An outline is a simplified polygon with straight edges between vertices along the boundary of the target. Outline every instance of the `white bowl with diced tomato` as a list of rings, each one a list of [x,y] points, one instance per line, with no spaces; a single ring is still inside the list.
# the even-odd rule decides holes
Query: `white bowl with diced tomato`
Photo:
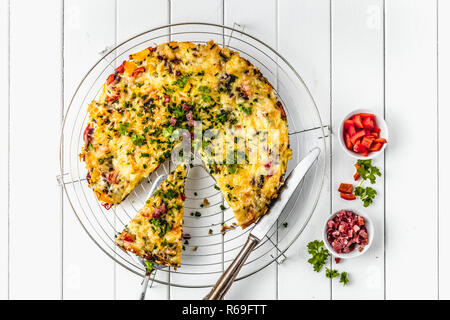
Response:
[[[345,152],[352,157],[358,159],[372,159],[383,152],[388,142],[388,130],[386,122],[382,117],[371,111],[363,109],[358,109],[348,114],[341,123],[339,129],[339,141]]]

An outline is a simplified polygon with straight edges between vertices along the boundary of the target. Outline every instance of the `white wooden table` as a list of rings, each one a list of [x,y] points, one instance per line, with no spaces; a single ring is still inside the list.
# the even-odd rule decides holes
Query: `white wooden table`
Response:
[[[79,224],[55,179],[59,167],[58,158],[59,135],[64,111],[81,77],[101,55],[102,50],[109,48],[135,34],[165,24],[189,21],[218,23],[230,26],[235,22],[245,25],[245,30],[279,50],[304,78],[317,102],[322,118],[335,130],[344,115],[356,108],[368,108],[384,114],[390,129],[390,142],[384,156],[374,161],[382,170],[383,176],[377,184],[378,198],[367,211],[375,222],[377,233],[371,250],[358,259],[344,261],[337,266],[350,272],[351,284],[345,287],[314,272],[307,262],[306,242],[320,238],[321,222],[329,214],[343,207],[360,207],[359,203],[349,203],[340,199],[335,189],[353,174],[353,160],[343,153],[334,134],[329,140],[331,155],[320,203],[305,232],[288,252],[288,259],[281,265],[273,264],[257,274],[236,284],[227,297],[231,299],[347,299],[450,298],[450,231],[450,206],[448,200],[450,189],[450,169],[448,165],[450,132],[447,121],[450,117],[450,0],[116,0],[68,0],[64,1],[0,0],[0,142],[3,150],[0,155],[0,298],[89,299],[135,299],[140,279],[114,263],[91,241]],[[150,290],[149,299],[199,299],[208,289],[185,289],[156,285]]]

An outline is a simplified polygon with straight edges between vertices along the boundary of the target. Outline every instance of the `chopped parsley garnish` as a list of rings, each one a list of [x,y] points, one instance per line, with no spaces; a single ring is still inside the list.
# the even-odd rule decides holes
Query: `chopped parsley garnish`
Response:
[[[153,271],[154,267],[154,263],[153,261],[145,260],[146,268],[146,273],[149,274]]]
[[[186,75],[185,75],[173,82],[172,85],[176,85],[177,86],[181,89],[182,89],[186,86],[187,82],[190,77],[190,75],[188,74]]]
[[[340,275],[338,271],[334,269],[332,269],[326,268],[326,277],[330,279],[332,279],[339,276]]]
[[[250,106],[247,107],[241,104],[239,104],[240,109],[246,114],[249,115],[253,114],[252,113],[252,107]]]
[[[130,123],[126,122],[125,123],[121,123],[119,126],[119,133],[122,135],[128,135],[128,128],[130,127]]]
[[[342,272],[340,278],[339,282],[342,283],[343,283],[344,286],[347,285],[347,284],[349,281],[347,272]]]
[[[134,145],[140,146],[144,144],[145,140],[145,136],[143,135],[133,134],[131,137],[131,139]]]

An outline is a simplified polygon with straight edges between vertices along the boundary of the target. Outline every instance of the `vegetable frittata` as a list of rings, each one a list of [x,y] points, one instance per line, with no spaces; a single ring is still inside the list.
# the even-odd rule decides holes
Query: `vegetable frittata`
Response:
[[[153,261],[159,264],[168,266],[179,267],[181,262],[182,240],[182,222],[184,210],[184,198],[185,167],[183,163],[177,167],[159,187],[151,197],[147,200],[145,205],[126,227],[121,234],[117,236],[116,243],[121,247],[145,259]]]
[[[201,132],[205,134],[208,130],[215,129],[224,136],[230,130],[245,131],[247,135],[246,142],[254,138],[267,143],[262,149],[267,155],[255,161],[251,161],[253,149],[248,147],[240,154],[232,154],[232,160],[239,157],[242,161],[221,163],[215,160],[210,149],[219,143],[220,139],[203,139],[199,144],[205,165],[213,176],[241,226],[245,228],[267,212],[269,204],[275,199],[282,184],[288,161],[291,157],[286,116],[281,103],[277,98],[273,88],[260,71],[236,52],[210,41],[206,45],[183,42],[171,42],[148,48],[130,56],[129,60],[123,62],[109,77],[99,98],[91,103],[88,110],[90,117],[84,136],[85,145],[80,156],[85,161],[88,172],[87,179],[96,196],[107,208],[122,201],[142,180],[150,175],[162,163],[171,156],[171,151],[179,141],[171,136],[176,129],[184,129],[193,134],[195,125],[202,124]],[[270,137],[270,132],[277,132],[276,139]],[[240,137],[234,137],[233,143],[238,144]]]

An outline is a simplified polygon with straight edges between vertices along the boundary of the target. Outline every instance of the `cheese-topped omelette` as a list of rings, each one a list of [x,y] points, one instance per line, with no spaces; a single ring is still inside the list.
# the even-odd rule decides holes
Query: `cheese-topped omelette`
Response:
[[[159,187],[151,197],[147,200],[145,205],[126,227],[123,231],[116,239],[116,243],[121,247],[145,259],[153,261],[159,264],[168,266],[179,267],[181,262],[182,240],[182,222],[184,210],[184,198],[185,168],[184,164],[178,166]]]
[[[276,198],[282,184],[288,161],[292,155],[289,143],[287,120],[281,103],[277,98],[273,88],[260,71],[236,52],[210,41],[206,45],[193,43],[171,42],[152,47],[131,55],[108,78],[98,99],[92,102],[88,108],[89,120],[84,136],[85,145],[80,156],[85,161],[88,172],[87,179],[96,196],[107,208],[122,201],[140,181],[147,177],[167,159],[178,140],[171,136],[176,129],[184,129],[192,134],[200,123],[201,131],[206,138],[194,145],[199,146],[203,161],[215,179],[225,198],[232,209],[239,224],[244,228],[266,213],[272,200]],[[218,161],[213,157],[222,152],[211,152],[212,148],[218,146],[220,140],[206,133],[216,129],[220,135],[226,136],[230,130],[246,132],[245,138],[234,137],[231,144],[257,139],[265,145],[261,147],[249,147],[241,151],[231,152],[231,161]],[[266,155],[257,159],[252,155],[258,149]],[[230,153],[224,151],[224,158],[229,159]],[[276,132],[276,139],[272,137],[272,132]]]

